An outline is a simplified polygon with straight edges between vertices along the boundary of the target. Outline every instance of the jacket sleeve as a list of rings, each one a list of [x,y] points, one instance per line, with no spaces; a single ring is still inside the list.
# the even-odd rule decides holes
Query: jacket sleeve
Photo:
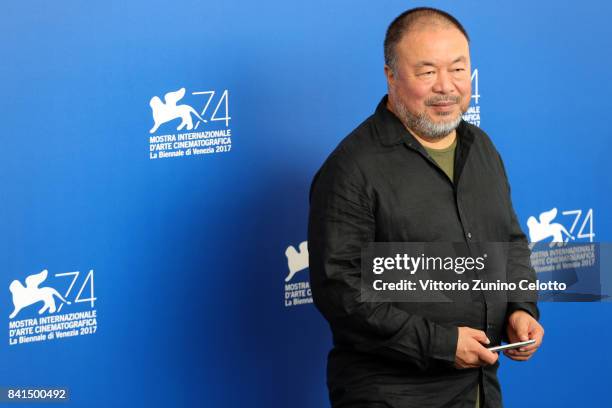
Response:
[[[509,239],[509,255],[507,268],[509,281],[518,282],[523,279],[532,282],[536,282],[536,274],[531,264],[530,258],[531,254],[527,239],[519,224],[511,199],[511,189],[508,181],[507,174],[500,155],[498,152],[498,156],[503,172],[507,189],[510,217],[511,221]],[[540,316],[536,301],[537,301],[537,293],[532,293],[533,301],[508,302],[506,317],[508,317],[514,312],[518,310],[523,310],[527,312],[538,321]]]
[[[337,150],[327,161],[316,176],[311,187],[308,235],[310,279],[314,303],[329,323],[332,330],[335,345],[411,363],[424,370],[435,360],[450,364],[454,364],[458,333],[457,327],[440,325],[417,315],[410,314],[388,302],[361,302],[361,249],[375,240],[374,192],[369,191],[364,177],[354,160],[349,155]]]

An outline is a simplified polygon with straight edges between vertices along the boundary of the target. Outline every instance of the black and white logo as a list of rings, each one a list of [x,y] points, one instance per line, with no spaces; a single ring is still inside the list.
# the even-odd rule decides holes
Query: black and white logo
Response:
[[[229,124],[231,119],[230,115],[229,90],[226,89],[220,92],[213,90],[195,91],[188,94],[185,87],[165,93],[163,99],[156,95],[149,100],[153,123],[149,131],[149,159],[156,159],[182,157],[230,152],[232,148],[232,133]]]
[[[85,275],[78,271],[57,273],[49,280],[49,270],[44,270],[29,275],[24,278],[25,286],[19,279],[15,279],[8,285],[12,298],[13,309],[9,316],[9,345],[38,342],[68,337],[93,334],[97,331],[97,312],[95,308],[96,298],[94,292],[94,269],[89,270]]]

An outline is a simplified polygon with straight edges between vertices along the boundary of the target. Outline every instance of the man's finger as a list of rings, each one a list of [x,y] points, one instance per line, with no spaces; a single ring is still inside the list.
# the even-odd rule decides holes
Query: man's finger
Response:
[[[530,335],[530,339],[533,339],[537,341],[533,344],[528,346],[521,347],[518,351],[534,351],[538,348],[539,348],[542,342],[544,333],[542,328],[538,325],[531,331]]]
[[[473,363],[465,361],[462,361],[462,362],[458,364],[456,363],[455,365],[456,367],[461,369],[470,368],[477,368],[481,366],[481,363],[480,365],[478,359],[477,361]]]
[[[521,347],[517,350],[523,352],[528,351],[532,351],[532,352],[536,350],[540,347],[541,343],[541,339],[536,339],[536,343],[527,346]]]
[[[519,336],[519,341],[525,341],[529,340],[529,328],[528,323],[524,323],[526,324],[520,324],[516,331],[518,338]]]
[[[516,351],[523,352],[535,352],[539,347],[541,343],[541,342],[536,341],[536,343],[526,346],[521,347]]]
[[[510,355],[509,353],[505,353],[506,356],[511,359],[517,361],[525,361],[531,358],[532,357],[531,353],[530,355],[523,356],[517,355]]]
[[[514,322],[513,327],[517,337],[519,338],[519,341],[528,341],[529,337],[530,322],[526,316],[521,316],[517,318]]]
[[[515,349],[511,349],[513,350],[506,350],[512,354],[516,354],[518,355],[525,354],[531,354],[537,350],[538,349],[527,350]]]
[[[504,353],[505,355],[515,357],[519,357],[529,355],[532,353],[526,352],[520,352],[516,350],[506,350]]]
[[[487,364],[491,365],[495,363],[498,359],[499,357],[497,353],[493,352],[490,351],[484,348],[483,348],[481,352],[480,351],[478,355],[481,361]]]
[[[507,350],[505,355],[519,357],[530,356],[535,353],[536,350],[526,351],[511,350]]]
[[[486,335],[486,333],[480,330],[473,329],[472,336],[472,338],[476,339],[478,341],[483,344],[490,344],[490,341]]]

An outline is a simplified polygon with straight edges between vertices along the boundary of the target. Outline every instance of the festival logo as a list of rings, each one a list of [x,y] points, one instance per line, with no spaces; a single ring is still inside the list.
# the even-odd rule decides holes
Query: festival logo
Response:
[[[473,99],[473,103],[471,103],[467,110],[463,115],[463,119],[467,122],[472,124],[476,126],[480,126],[480,109],[479,100],[481,96],[479,93],[479,74],[478,69],[474,69],[471,76],[473,95],[472,93],[471,99]]]
[[[176,130],[179,131],[186,127],[188,131],[194,129],[192,118],[192,114],[197,120],[196,129],[200,122],[204,123],[208,122],[198,114],[193,107],[185,104],[177,105],[177,102],[183,98],[185,94],[185,88],[182,88],[177,91],[166,93],[163,103],[158,96],[154,96],[149,103],[152,110],[154,125],[149,132],[152,134],[156,132],[160,125],[164,124],[178,118],[182,119]]]
[[[26,286],[24,287],[19,280],[15,280],[10,284],[9,289],[12,295],[14,310],[8,318],[13,319],[23,308],[42,301],[44,306],[38,311],[39,315],[47,311],[50,313],[55,313],[57,309],[56,307],[55,298],[64,303],[71,304],[67,301],[53,288],[49,287],[38,288],[39,285],[47,279],[48,272],[45,268],[42,272],[28,276],[25,280]]]
[[[539,242],[544,242],[550,240],[549,247],[560,246],[568,242],[573,240],[593,242],[595,235],[593,228],[593,209],[588,209],[586,213],[582,210],[572,210],[562,211],[561,215],[567,218],[568,227],[562,224],[558,218],[555,223],[559,210],[555,207],[539,214],[538,219],[534,216],[530,216],[527,220],[527,225],[529,232],[529,238],[532,245]],[[579,224],[581,225],[576,233],[575,231]]]
[[[92,334],[97,331],[97,312],[94,307],[97,299],[94,295],[94,269],[91,270],[83,277],[80,271],[58,273],[53,275],[52,282],[48,281],[49,272],[46,268],[40,272],[28,275],[24,280],[25,287],[19,279],[14,279],[9,285],[9,290],[12,296],[13,309],[9,317],[9,345],[46,341],[61,338]],[[61,293],[60,288],[65,290]]]
[[[285,279],[285,306],[287,307],[312,303],[312,296],[310,287],[309,276],[304,272],[308,267],[308,260],[309,258],[307,241],[303,241],[298,245],[299,251],[293,246],[289,245],[285,251],[286,260],[288,268],[288,273]],[[298,272],[302,272],[297,277]]]
[[[232,133],[228,123],[231,119],[229,112],[229,91],[226,89],[220,92],[214,90],[198,91],[188,93],[184,87],[177,90],[173,90],[164,94],[163,100],[155,94],[149,101],[153,123],[149,131],[149,156],[150,160],[157,159],[231,152],[232,144]],[[186,94],[189,100],[185,101]]]
[[[289,271],[289,273],[285,279],[285,282],[289,282],[294,276],[298,272],[308,268],[308,256],[309,258],[308,250],[307,241],[304,241],[299,244],[299,253],[294,246],[290,246],[286,249],[285,253],[287,260]]]
[[[554,293],[540,294],[540,300],[563,301],[596,301],[601,299],[601,293],[599,253],[600,249],[599,244],[594,242],[595,234],[593,219],[593,209],[577,209],[560,211],[556,206],[541,212],[537,217],[533,215],[528,217],[526,224],[528,228],[531,253],[531,263],[540,280],[550,279],[555,281],[564,282],[570,290],[563,293]]]

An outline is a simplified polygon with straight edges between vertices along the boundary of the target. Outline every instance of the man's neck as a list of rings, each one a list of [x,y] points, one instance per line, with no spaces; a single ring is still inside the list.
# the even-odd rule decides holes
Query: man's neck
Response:
[[[447,148],[453,144],[456,138],[456,130],[441,138],[437,138],[433,139],[420,136],[413,130],[405,126],[410,133],[421,143],[424,147],[432,149],[443,149]]]

